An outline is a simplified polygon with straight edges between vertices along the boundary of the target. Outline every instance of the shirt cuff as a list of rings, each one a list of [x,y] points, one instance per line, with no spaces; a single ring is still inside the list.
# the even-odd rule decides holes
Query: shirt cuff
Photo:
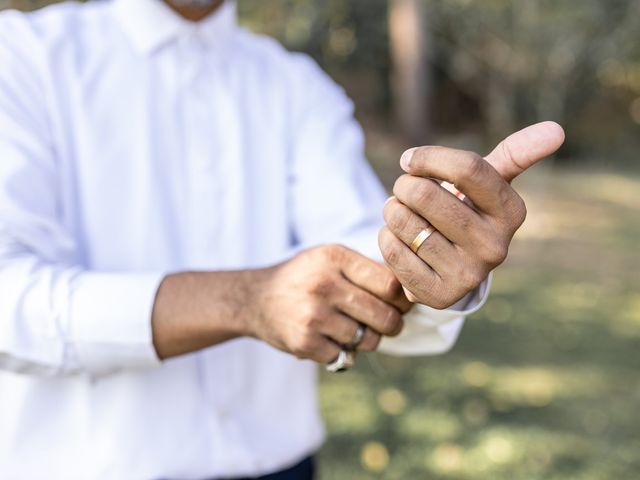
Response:
[[[464,323],[464,318],[480,309],[488,298],[492,277],[491,273],[486,280],[477,288],[447,310],[438,310],[425,305],[417,304],[404,316],[404,330],[396,337],[383,337],[378,350],[383,353],[400,356],[434,355],[446,352],[455,344]]]
[[[157,289],[165,275],[160,273],[138,274],[86,273],[78,276],[74,282],[69,304],[70,337],[68,341],[72,349],[68,354],[73,355],[80,369],[104,373],[124,368],[151,367],[159,365],[160,361],[153,345],[151,317]]]

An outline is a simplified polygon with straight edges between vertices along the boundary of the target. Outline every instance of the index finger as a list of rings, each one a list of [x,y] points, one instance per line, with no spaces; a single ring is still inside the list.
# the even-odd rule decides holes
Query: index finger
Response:
[[[411,149],[406,151],[401,158],[401,163],[404,170],[411,175],[445,180],[467,196],[479,210],[498,217],[502,216],[505,204],[515,193],[494,168],[487,161],[477,154],[466,151],[434,146],[425,146]]]
[[[349,250],[345,261],[342,266],[342,272],[346,279],[358,287],[367,291],[381,300],[397,308],[401,313],[405,313],[411,308],[412,304],[407,298],[400,283],[391,270],[385,265],[379,263],[354,251]]]

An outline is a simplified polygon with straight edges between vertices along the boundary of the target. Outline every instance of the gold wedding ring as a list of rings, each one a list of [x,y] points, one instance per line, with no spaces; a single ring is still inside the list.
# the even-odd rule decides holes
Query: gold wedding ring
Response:
[[[428,228],[421,230],[415,238],[411,244],[410,247],[413,253],[417,254],[418,250],[422,245],[433,233],[435,229],[429,226]]]

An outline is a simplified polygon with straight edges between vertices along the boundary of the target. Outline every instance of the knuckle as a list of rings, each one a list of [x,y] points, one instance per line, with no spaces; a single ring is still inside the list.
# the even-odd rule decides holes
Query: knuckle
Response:
[[[410,215],[408,211],[399,204],[396,204],[388,207],[388,212],[389,212],[386,216],[386,222],[390,229],[395,232],[405,231],[409,225],[410,221]]]
[[[458,298],[457,292],[449,288],[442,290],[435,295],[433,297],[429,302],[429,305],[434,308],[439,310],[443,310],[448,308],[456,302]]]
[[[487,265],[491,268],[494,268],[501,264],[506,260],[508,253],[508,245],[501,241],[496,240],[485,245],[482,251],[481,260]]]
[[[297,268],[303,268],[303,267],[308,269],[313,266],[313,260],[316,256],[316,252],[312,249],[310,250],[304,250],[297,253],[291,260],[295,263]]]
[[[403,174],[395,180],[392,190],[393,194],[399,202],[405,203],[408,196],[409,192],[411,192],[413,183],[415,178],[407,174]]]
[[[384,204],[383,209],[383,215],[384,219],[388,222],[388,219],[394,214],[399,203],[394,197],[392,197]]]
[[[369,328],[366,337],[358,348],[358,350],[367,352],[371,352],[376,350],[381,340],[381,335],[372,331]]]
[[[383,228],[380,232],[379,237],[379,247],[383,257],[389,264],[393,265],[397,264],[400,258],[401,252],[396,243],[391,239],[392,235],[387,229]]]
[[[411,292],[419,294],[425,290],[429,290],[430,286],[432,282],[424,279],[419,276],[414,274],[409,270],[405,270],[403,273],[406,278],[406,286]]]
[[[405,314],[406,313],[410,311],[413,306],[413,305],[412,301],[408,298],[404,291],[401,291],[400,298],[399,306],[401,313]]]
[[[321,260],[332,262],[338,261],[344,253],[345,248],[338,244],[331,244],[318,247],[318,249],[321,255]]]
[[[329,275],[325,274],[321,274],[314,277],[311,281],[309,288],[309,293],[315,296],[328,297],[332,292],[334,288],[334,281]]]
[[[402,318],[400,314],[396,311],[390,308],[385,315],[381,323],[381,333],[388,335],[392,335],[397,333],[402,323]]]
[[[484,175],[485,174],[487,165],[485,160],[481,156],[477,154],[472,152],[468,152],[467,160],[465,165],[463,169],[463,174],[466,178],[471,179],[475,179]]]
[[[388,300],[393,300],[401,297],[402,290],[402,286],[400,282],[393,274],[389,272],[384,281],[383,294],[384,298]]]
[[[410,197],[412,202],[415,206],[428,205],[432,203],[436,200],[438,193],[438,186],[431,180],[425,179],[421,179],[421,181],[417,182],[416,186],[411,192]]]
[[[482,280],[482,276],[478,270],[474,269],[465,269],[459,279],[458,284],[464,294],[474,289],[480,284]],[[458,298],[462,296],[458,292],[452,291],[451,295],[456,298],[450,303],[455,303]]]
[[[321,305],[312,303],[313,304],[308,305],[304,314],[302,318],[302,323],[307,330],[308,331],[316,331],[323,322],[326,315],[324,309]]]
[[[493,268],[503,263],[506,259],[508,255],[508,246],[502,243],[498,243],[494,245],[490,266]]]
[[[308,332],[312,332],[318,330],[322,323],[322,316],[312,313],[305,318],[304,325]]]

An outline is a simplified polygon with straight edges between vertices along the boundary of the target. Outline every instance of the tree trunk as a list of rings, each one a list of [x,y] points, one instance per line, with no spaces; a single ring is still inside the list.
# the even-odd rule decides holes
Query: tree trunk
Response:
[[[423,14],[422,4],[421,0],[390,0],[389,7],[389,29],[392,70],[391,83],[394,115],[402,132],[412,144],[424,144],[428,136],[428,116],[427,101],[430,85],[426,65],[427,23]]]

